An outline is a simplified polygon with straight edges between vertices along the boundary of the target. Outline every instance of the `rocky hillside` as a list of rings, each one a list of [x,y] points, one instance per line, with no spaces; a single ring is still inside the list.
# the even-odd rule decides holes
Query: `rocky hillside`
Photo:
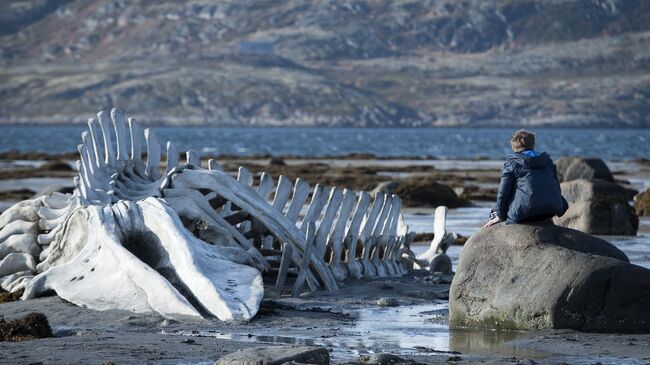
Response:
[[[117,106],[147,122],[172,124],[342,126],[483,126],[502,125],[623,126],[650,127],[650,0],[284,0],[161,1],[145,0],[44,0],[22,1],[7,0],[0,3],[0,122],[80,122],[101,108]]]

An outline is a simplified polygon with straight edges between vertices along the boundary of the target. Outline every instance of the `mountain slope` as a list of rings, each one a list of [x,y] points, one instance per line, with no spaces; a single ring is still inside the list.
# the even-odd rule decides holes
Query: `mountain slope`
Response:
[[[650,72],[650,2],[642,0],[445,0],[393,1],[381,0],[211,1],[37,0],[0,3],[0,121],[5,122],[80,122],[100,108],[119,106],[149,122],[175,124],[342,126],[405,126],[550,125],[575,126],[650,126]]]

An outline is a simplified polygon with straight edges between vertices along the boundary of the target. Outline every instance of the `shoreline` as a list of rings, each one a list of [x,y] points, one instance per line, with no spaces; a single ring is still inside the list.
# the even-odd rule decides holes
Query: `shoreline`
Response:
[[[361,357],[380,352],[388,352],[410,361],[431,364],[499,364],[503,363],[544,364],[580,363],[585,364],[650,364],[650,335],[624,335],[584,333],[568,330],[518,331],[450,330],[447,324],[448,284],[424,284],[419,280],[428,274],[417,273],[406,277],[366,281],[347,281],[334,293],[319,291],[300,298],[265,299],[258,315],[248,324],[229,324],[207,319],[190,318],[173,321],[154,314],[138,314],[121,311],[96,311],[72,305],[57,297],[50,297],[0,304],[0,315],[9,321],[36,310],[47,315],[57,337],[17,343],[0,342],[1,363],[82,363],[111,361],[115,363],[212,364],[218,359],[237,350],[261,346],[284,346],[288,344],[302,344],[322,346],[331,351],[332,363],[360,363]],[[463,188],[476,185],[478,179],[484,184],[494,184],[500,176],[500,169],[448,170],[418,166],[423,160],[392,160],[394,167],[382,160],[342,160],[340,166],[313,159],[283,160],[284,165],[273,165],[270,159],[236,159],[220,161],[229,172],[241,163],[254,171],[268,171],[273,175],[310,173],[313,180],[331,179],[333,174],[341,174],[334,181],[356,184],[349,176],[380,176],[387,180],[396,176],[381,176],[382,172],[396,174],[410,173],[432,175]],[[0,179],[0,192],[3,181],[16,189],[24,189],[27,182],[39,182],[46,186],[67,181],[71,185],[75,171],[42,171],[40,163],[8,163],[8,168],[0,167],[3,174],[14,169],[50,174],[50,177],[31,177],[20,179]],[[450,232],[466,229],[478,229],[477,222],[485,218],[486,200],[473,207],[451,209],[447,219]],[[431,231],[433,208],[414,207],[404,209],[408,224],[417,232]],[[625,174],[616,174],[617,178],[635,177],[643,181],[650,181],[650,167],[640,164]],[[380,307],[376,302],[382,298],[395,298],[400,304],[396,307]],[[451,246],[449,253],[456,264],[462,246]],[[428,248],[428,242],[416,242],[413,246],[420,249]],[[650,223],[642,226],[650,230]],[[439,163],[446,160],[430,160]]]

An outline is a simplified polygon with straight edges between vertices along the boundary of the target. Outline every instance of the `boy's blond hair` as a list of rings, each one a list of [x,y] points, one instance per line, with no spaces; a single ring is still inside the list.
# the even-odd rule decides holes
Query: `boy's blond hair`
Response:
[[[512,150],[515,152],[520,152],[526,150],[530,150],[534,149],[535,145],[535,134],[527,131],[524,129],[520,129],[515,132],[512,136],[511,143]]]

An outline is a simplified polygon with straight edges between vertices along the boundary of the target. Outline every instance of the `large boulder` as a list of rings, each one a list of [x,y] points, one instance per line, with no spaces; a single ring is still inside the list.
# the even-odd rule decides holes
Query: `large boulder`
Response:
[[[650,270],[630,263],[625,254],[611,244],[601,239],[571,229],[555,226],[548,222],[535,225],[514,224],[510,225],[500,224],[481,230],[470,238],[462,250],[458,267],[450,291],[450,326],[455,327],[469,327],[517,329],[568,328],[586,331],[609,332],[650,332]]]
[[[561,183],[562,194],[569,203],[569,208],[563,216],[554,218],[554,222],[559,225],[579,230],[586,233],[598,235],[635,235],[638,229],[639,221],[634,209],[628,202],[626,189],[616,184],[600,180],[590,180],[581,179]]]
[[[386,194],[397,194],[401,199],[404,206],[409,207],[431,207],[446,206],[450,208],[454,208],[468,205],[469,202],[459,197],[451,187],[426,178],[412,178],[412,179],[382,182],[371,193],[380,192]]]
[[[580,179],[588,179],[586,180],[599,179],[610,182],[614,182],[613,176],[607,165],[602,159],[596,158],[568,157],[563,157],[555,162],[559,180],[562,182]]]

